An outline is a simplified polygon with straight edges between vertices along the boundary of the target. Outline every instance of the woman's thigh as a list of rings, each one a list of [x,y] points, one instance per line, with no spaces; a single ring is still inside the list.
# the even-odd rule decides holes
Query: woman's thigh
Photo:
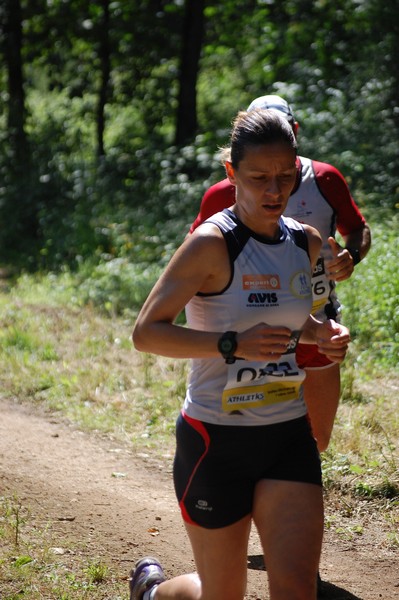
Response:
[[[226,527],[215,529],[208,529],[186,523],[185,524],[191,544],[197,569],[201,582],[203,600],[242,600],[245,594],[247,582],[247,552],[251,523],[251,518],[250,514],[239,521]]]

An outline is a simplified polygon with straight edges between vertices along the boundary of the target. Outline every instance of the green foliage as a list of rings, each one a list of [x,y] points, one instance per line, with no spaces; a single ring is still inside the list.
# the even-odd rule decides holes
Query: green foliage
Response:
[[[91,583],[97,584],[102,583],[106,580],[109,572],[109,569],[107,565],[99,561],[95,561],[88,566],[85,570],[88,576],[90,584]]]
[[[366,483],[360,482],[355,486],[355,493],[362,497],[371,498],[399,499],[399,486],[392,482],[388,480],[374,486]]]
[[[146,291],[143,272],[133,271],[132,281],[124,280],[126,294],[121,292],[121,301],[117,297],[118,281],[103,272],[101,280],[96,280],[94,274],[87,288],[83,284],[83,269],[77,273],[65,272],[59,275],[22,275],[9,292],[0,294],[0,383],[3,397],[42,404],[51,410],[64,411],[68,418],[86,428],[106,432],[114,431],[136,444],[143,440],[144,445],[151,447],[156,443],[160,447],[173,436],[174,420],[184,398],[186,381],[186,361],[159,360],[154,370],[154,357],[134,354],[131,338],[134,317],[143,301]],[[94,280],[98,284],[93,297],[86,298]],[[105,306],[98,299],[106,297]],[[116,305],[112,306],[113,298],[117,298]],[[139,304],[134,304],[134,293]],[[130,410],[133,403],[137,410]],[[89,278],[88,265],[85,272]],[[92,308],[95,303],[99,310]],[[15,529],[20,533],[20,525]]]
[[[346,325],[350,328],[355,348],[354,367],[364,373],[370,370],[376,361],[387,370],[397,368],[399,352],[399,274],[393,266],[397,263],[397,258],[399,251],[399,219],[396,215],[379,222],[372,220],[372,247],[366,258],[357,266],[353,275],[350,279],[339,286],[340,299],[343,304],[343,318]]]
[[[162,0],[144,0],[134,3],[110,2],[108,29],[104,30],[104,6],[103,2],[22,0],[23,34],[21,51],[25,78],[27,144],[22,164],[16,160],[16,149],[12,146],[8,129],[8,94],[0,94],[0,247],[4,261],[28,270],[60,268],[64,263],[73,268],[90,258],[94,263],[126,257],[136,263],[161,260],[181,240],[198,207],[203,191],[224,173],[214,158],[219,145],[226,143],[230,123],[238,109],[245,108],[254,97],[266,93],[278,93],[290,100],[300,124],[299,144],[301,153],[335,164],[348,179],[354,196],[361,207],[382,208],[395,212],[399,199],[397,144],[399,122],[397,104],[399,84],[396,65],[399,15],[397,2],[340,0],[334,4],[307,0],[276,1],[207,2],[205,6],[205,35],[196,89],[199,128],[197,138],[184,149],[171,146],[175,131],[179,85],[179,58],[185,3]],[[106,85],[104,157],[96,159],[99,95],[102,84]],[[101,45],[107,35],[110,73],[109,82],[102,81]],[[0,17],[0,40],[6,41],[6,26]],[[7,72],[0,67],[0,81],[6,90]]]
[[[57,94],[53,92],[52,112],[46,113],[38,95],[32,99],[32,118],[42,125],[33,156],[38,172],[29,174],[31,192],[27,201],[30,208],[34,207],[34,227],[30,216],[22,221],[21,207],[14,200],[12,209],[9,204],[19,188],[15,182],[3,188],[3,219],[7,208],[8,227],[0,231],[0,243],[4,244],[4,258],[30,270],[41,268],[57,268],[66,263],[75,268],[81,261],[89,258],[96,261],[127,257],[139,263],[161,260],[183,239],[196,212],[203,193],[210,182],[207,177],[212,164],[216,169],[215,147],[208,149],[209,136],[199,136],[191,146],[181,148],[171,147],[160,149],[150,143],[143,147],[141,138],[132,138],[128,143],[125,137],[129,114],[119,118],[121,122],[112,135],[113,151],[98,164],[90,160],[90,137],[94,129],[88,119],[84,102],[78,98],[72,103],[78,112],[68,115],[71,105],[65,93]],[[29,233],[23,227],[25,220],[34,230]],[[67,138],[66,133],[72,134],[73,138]]]
[[[127,259],[118,258],[98,264],[92,271],[86,266],[79,271],[79,278],[81,282],[78,287],[79,301],[84,304],[91,304],[110,314],[122,314],[126,309],[135,310],[140,308],[158,277],[160,273],[160,267],[155,264],[147,266],[132,264]]]
[[[23,507],[21,501],[16,497],[11,498],[0,498],[0,515],[3,515],[4,526],[0,537],[7,537],[8,534],[12,539],[15,548],[18,548],[21,540],[21,531],[29,517],[29,512]],[[14,559],[14,564],[18,567],[28,564],[33,560],[30,556],[20,556]]]

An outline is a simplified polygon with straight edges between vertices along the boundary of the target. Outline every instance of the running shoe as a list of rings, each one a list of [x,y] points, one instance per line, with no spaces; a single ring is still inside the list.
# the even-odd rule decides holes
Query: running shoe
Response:
[[[134,570],[131,572],[129,581],[130,593],[130,600],[143,600],[143,594],[154,586],[159,584],[166,579],[162,568],[158,560],[152,557],[145,557],[137,562]]]

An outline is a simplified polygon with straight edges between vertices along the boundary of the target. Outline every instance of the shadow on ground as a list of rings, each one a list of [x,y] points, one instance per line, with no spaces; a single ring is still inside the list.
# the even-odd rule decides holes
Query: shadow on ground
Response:
[[[318,600],[361,600],[363,599],[344,589],[326,581],[318,581]],[[266,571],[263,555],[252,555],[248,557],[248,569]]]
[[[343,588],[337,586],[326,581],[320,581],[318,587],[318,600],[363,600],[360,597],[353,594],[347,590]]]
[[[252,555],[247,557],[248,565],[248,569],[266,571],[263,555]]]

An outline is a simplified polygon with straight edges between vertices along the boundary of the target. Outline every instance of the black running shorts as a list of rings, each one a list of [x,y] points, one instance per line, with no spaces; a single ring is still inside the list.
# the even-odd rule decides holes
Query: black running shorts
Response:
[[[184,521],[210,529],[229,526],[252,512],[253,495],[256,483],[263,479],[285,480],[310,483],[318,485],[322,485],[320,457],[306,417],[272,425],[258,426],[222,426],[207,423],[193,419],[180,413],[176,426],[176,452],[174,462],[174,484],[177,497]]]

